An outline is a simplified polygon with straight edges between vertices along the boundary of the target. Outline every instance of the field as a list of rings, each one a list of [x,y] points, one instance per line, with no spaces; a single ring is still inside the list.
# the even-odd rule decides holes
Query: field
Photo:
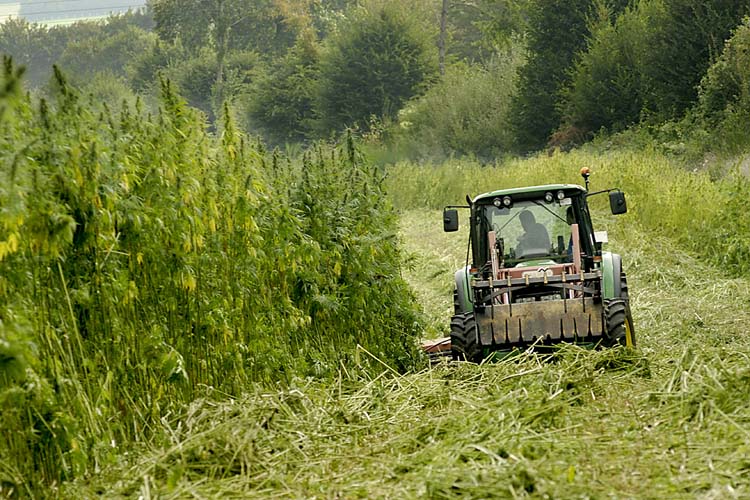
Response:
[[[332,381],[298,378],[280,389],[257,388],[231,401],[195,400],[184,413],[161,419],[166,442],[136,449],[118,465],[63,489],[65,496],[217,497],[340,498],[746,498],[750,493],[747,452],[750,441],[750,368],[750,345],[746,338],[750,281],[716,266],[675,242],[677,235],[651,229],[638,214],[645,213],[642,186],[630,193],[631,212],[617,219],[598,209],[594,216],[599,228],[609,230],[610,248],[625,256],[639,345],[636,350],[590,351],[570,346],[562,349],[552,361],[529,353],[500,363],[481,365],[447,363],[401,376],[384,364],[381,376],[355,374],[343,363]],[[464,261],[465,237],[442,234],[439,209],[412,207],[402,173],[419,171],[427,184],[425,167],[404,165],[392,171],[392,183],[401,184],[401,238],[410,257],[405,274],[425,308],[428,335],[442,334],[449,316],[452,271]],[[601,184],[619,159],[577,155],[549,160],[531,160],[514,171],[486,170],[487,176],[545,177],[544,169],[566,169],[583,160],[600,162]],[[442,168],[433,168],[431,182],[440,187],[440,175],[448,175]],[[663,162],[662,174],[668,166],[668,160],[643,156],[642,161]],[[671,182],[681,184],[680,173]]]
[[[100,23],[4,23],[0,35],[0,81],[0,499],[31,498],[750,498],[750,172],[748,67],[750,0],[705,9],[699,1],[587,2],[463,2],[373,0],[328,2],[152,0],[148,9]],[[581,182],[580,167],[590,167],[592,191],[619,187],[628,196],[628,214],[612,216],[605,195],[588,197],[596,229],[609,231],[608,249],[623,256],[638,346],[600,349],[563,345],[541,353],[528,351],[478,364],[443,361],[432,365],[419,344],[449,334],[454,271],[467,263],[467,217],[459,234],[442,233],[441,209],[492,189]],[[497,229],[508,242],[520,233],[507,224]],[[552,233],[561,254],[569,235]],[[619,321],[622,303],[614,303],[610,323]],[[570,229],[561,210],[557,227]]]
[[[750,343],[746,340],[750,298],[750,215],[746,208],[750,185],[736,163],[689,169],[657,151],[601,148],[508,161],[491,166],[455,159],[439,165],[398,164],[381,169],[362,156],[350,135],[334,146],[320,144],[291,159],[241,135],[226,108],[219,134],[208,134],[203,123],[164,80],[160,112],[148,115],[137,104],[112,110],[70,87],[58,72],[54,98],[34,103],[20,89],[17,69],[5,65],[0,145],[0,415],[0,497],[155,497],[440,498],[537,497],[742,498],[750,495],[747,452],[750,441]],[[630,212],[617,218],[606,214],[606,197],[591,198],[597,228],[609,230],[610,248],[625,257],[639,348],[590,351],[567,345],[551,358],[528,353],[493,364],[446,363],[430,368],[417,348],[419,338],[445,335],[449,318],[453,271],[464,262],[466,237],[441,233],[440,207],[493,187],[576,181],[581,165],[593,167],[592,188],[621,187],[628,195]]]

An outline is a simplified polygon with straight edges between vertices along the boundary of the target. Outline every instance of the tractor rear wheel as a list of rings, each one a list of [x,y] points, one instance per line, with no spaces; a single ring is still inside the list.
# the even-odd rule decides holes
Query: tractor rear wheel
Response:
[[[606,327],[605,337],[603,342],[606,347],[613,347],[619,345],[635,347],[635,338],[632,326],[632,320],[630,316],[629,305],[627,299],[618,298],[605,300],[604,308]]]
[[[451,321],[451,330],[450,334],[451,342],[451,347],[453,360],[462,361],[468,361],[478,363],[482,361],[483,355],[482,350],[478,343],[477,335],[476,324],[473,312],[454,315]]]

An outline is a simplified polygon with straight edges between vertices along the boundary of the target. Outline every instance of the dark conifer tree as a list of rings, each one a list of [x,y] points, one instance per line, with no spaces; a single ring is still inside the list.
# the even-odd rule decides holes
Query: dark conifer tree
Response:
[[[744,16],[750,13],[750,0],[715,0],[708,2],[697,0],[664,0],[665,10],[663,20],[655,26],[653,45],[643,69],[649,83],[647,109],[654,114],[656,119],[668,119],[680,116],[689,107],[696,102],[699,83],[713,61],[719,56],[725,41]]]
[[[559,93],[569,80],[569,69],[576,53],[584,47],[587,33],[587,15],[592,9],[592,0],[536,0],[530,3],[529,18],[529,60],[520,71],[519,92],[514,101],[511,116],[519,147],[522,151],[530,151],[542,148],[560,121],[561,114],[557,107]]]

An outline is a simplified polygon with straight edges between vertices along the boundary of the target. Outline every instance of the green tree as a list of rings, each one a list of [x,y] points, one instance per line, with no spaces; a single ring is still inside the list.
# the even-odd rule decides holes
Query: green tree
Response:
[[[60,29],[50,30],[44,26],[19,19],[10,19],[0,24],[0,53],[11,56],[16,63],[26,67],[26,79],[33,87],[41,86],[49,79],[52,64],[58,59],[65,45],[64,38],[57,35],[63,34]]]
[[[588,21],[592,15],[596,15],[596,0],[531,0],[529,11],[529,59],[520,72],[519,92],[514,100],[512,118],[519,148],[524,151],[537,150],[544,146],[561,121],[562,113],[560,108],[561,94],[570,83],[571,69],[577,53],[585,48],[587,38],[590,34]],[[624,0],[608,1],[609,11],[613,16],[620,12],[628,2]]]
[[[52,74],[52,65],[58,62],[81,81],[87,80],[95,73],[102,71],[123,75],[125,67],[132,58],[144,51],[145,46],[153,36],[149,32],[153,24],[150,16],[142,12],[131,12],[126,14],[111,16],[104,22],[77,22],[68,26],[48,26],[28,22],[22,19],[12,19],[0,24],[0,53],[11,55],[17,63],[26,66],[27,81],[34,87],[41,87],[48,83]]]
[[[176,66],[187,57],[186,56],[180,44],[173,44],[157,39],[145,50],[139,54],[135,55],[128,64],[126,69],[129,81],[134,89],[138,91],[144,91],[148,89],[156,89],[158,86],[158,73],[171,66]]]
[[[161,39],[170,42],[180,41],[188,52],[205,59],[207,49],[211,51],[215,59],[214,74],[214,83],[212,87],[213,100],[220,106],[224,100],[232,97],[225,85],[227,67],[226,62],[230,53],[238,51],[253,51],[266,54],[274,54],[283,53],[293,44],[296,34],[285,21],[284,17],[272,0],[152,0],[149,4],[153,10],[156,24],[156,31]],[[211,94],[205,94],[203,99],[209,99]]]
[[[477,61],[494,58],[496,54],[496,48],[505,49],[515,44],[515,40],[528,30],[528,18],[529,0],[449,0],[447,17],[449,36],[447,47],[447,54],[456,58],[471,61]]]
[[[73,39],[68,43],[60,56],[58,63],[67,73],[74,76],[74,80],[82,83],[89,79],[91,75],[100,72],[107,72],[123,78],[126,74],[126,68],[131,61],[141,54],[148,51],[155,41],[155,35],[133,26],[124,26],[122,30],[114,33],[107,33],[102,30],[95,35],[78,40]]]
[[[600,5],[598,15],[593,19],[590,30],[591,34],[586,48],[576,59],[570,82],[563,95],[563,127],[573,127],[585,136],[600,129],[619,130],[639,121],[644,104],[645,86],[642,66],[650,45],[651,29],[649,20],[661,15],[660,3],[644,0],[623,12],[613,23],[611,10],[604,5]]]
[[[591,35],[585,51],[577,58],[563,104],[566,125],[588,132],[603,128],[618,130],[644,119],[660,121],[679,117],[698,100],[697,90],[699,83],[712,61],[716,59],[725,39],[750,6],[750,2],[701,2],[690,0],[643,0],[621,14],[613,24],[609,15],[600,14],[596,23],[592,24]],[[716,109],[717,102],[724,102],[719,89],[731,84],[731,77],[714,73],[707,84],[712,90],[706,92],[702,102],[703,111]],[[726,66],[718,65],[715,70]]]
[[[327,37],[330,33],[335,31],[337,26],[345,19],[345,13],[350,9],[357,4],[358,0],[328,0],[324,1],[316,0],[306,0],[308,8],[309,16],[312,25],[320,39]],[[278,2],[293,5],[297,5],[304,3],[299,0],[277,0]]]
[[[519,92],[514,100],[512,118],[518,145],[524,151],[536,150],[544,146],[552,132],[560,124],[561,114],[557,106],[560,91],[569,83],[569,69],[576,53],[584,47],[586,36],[588,32],[586,19],[591,10],[593,0],[531,0],[529,12],[529,59],[520,71]]]
[[[227,56],[223,72],[224,76],[219,88],[216,78],[218,63],[213,52],[207,48],[196,55],[179,61],[163,69],[160,73],[175,83],[182,95],[190,105],[203,111],[211,123],[218,117],[217,110],[221,109],[223,103],[228,97],[232,98],[245,90],[250,82],[250,76],[258,61],[258,57],[253,53],[234,51]]]
[[[149,5],[154,12],[155,30],[162,40],[173,42],[179,39],[187,50],[196,53],[207,47],[211,47],[220,59],[222,53],[234,50],[252,50],[262,53],[274,55],[282,54],[293,44],[297,33],[277,6],[277,0],[150,0]]]
[[[408,6],[404,7],[395,2],[371,3],[368,7],[358,11],[340,33],[330,38],[321,59],[320,81],[317,104],[320,120],[319,124],[321,132],[325,133],[355,124],[364,127],[371,117],[384,118],[393,118],[406,101],[422,92],[437,71],[436,53],[430,37]]]
[[[750,120],[750,18],[745,18],[742,24],[736,28],[731,37],[726,43],[723,51],[701,81],[699,93],[699,101],[695,115],[699,118],[698,124],[713,131],[710,135],[698,133],[698,137],[709,139],[706,148],[714,149],[719,145],[723,150],[733,153],[745,153],[750,142],[747,132],[747,125]]]
[[[750,0],[715,0],[708,2],[697,0],[662,0],[664,4],[663,16],[653,20],[652,26],[654,33],[649,54],[643,68],[648,83],[646,109],[657,120],[678,117],[697,100],[697,90],[702,78],[711,64],[721,52],[724,42],[746,14],[750,13]]]
[[[319,48],[313,34],[308,31],[306,35],[300,38],[288,54],[274,62],[268,70],[261,73],[257,78],[248,97],[247,112],[251,129],[260,131],[270,142],[279,144],[288,141],[301,141],[310,135],[314,113],[315,88],[318,78]]]
[[[750,112],[750,18],[745,18],[744,22],[735,29],[732,36],[726,43],[722,54],[710,68],[700,84],[700,108],[705,116],[720,116],[726,112],[731,112],[739,106],[745,108]]]

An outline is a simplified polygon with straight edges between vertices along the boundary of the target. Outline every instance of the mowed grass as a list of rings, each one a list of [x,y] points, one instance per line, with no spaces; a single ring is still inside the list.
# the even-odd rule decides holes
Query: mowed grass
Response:
[[[454,275],[457,270],[465,266],[468,247],[468,227],[465,223],[468,217],[468,210],[462,210],[463,220],[457,233],[446,233],[442,231],[442,212],[437,210],[410,210],[401,213],[401,226],[402,242],[406,257],[403,271],[403,276],[411,285],[423,309],[426,319],[425,337],[432,338],[445,336],[454,308],[453,299]]]
[[[135,451],[95,477],[69,485],[61,493],[68,497],[85,496],[164,498],[208,497],[321,498],[743,498],[750,496],[750,342],[748,338],[750,282],[732,277],[684,253],[669,239],[642,229],[627,216],[616,218],[596,212],[597,228],[609,230],[611,249],[625,256],[639,345],[637,350],[619,349],[590,351],[566,345],[552,361],[529,353],[495,364],[446,363],[419,373],[397,376],[386,368],[381,376],[363,380],[343,365],[334,383],[302,379],[280,390],[251,390],[244,398],[218,403],[209,397],[194,402],[184,413],[162,419],[164,441]],[[403,211],[401,229],[404,244],[412,255],[412,268],[405,276],[419,293],[436,335],[450,314],[452,274],[465,258],[465,236],[443,234],[439,210]]]

